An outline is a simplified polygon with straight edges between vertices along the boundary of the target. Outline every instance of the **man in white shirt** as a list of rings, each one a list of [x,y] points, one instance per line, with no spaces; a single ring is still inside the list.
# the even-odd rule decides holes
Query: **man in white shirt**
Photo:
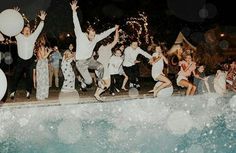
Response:
[[[23,29],[22,33],[19,34],[15,36],[17,43],[18,56],[16,68],[14,74],[13,83],[12,81],[10,98],[13,99],[14,99],[16,90],[17,90],[17,86],[23,74],[26,73],[26,96],[29,100],[32,89],[32,66],[34,61],[33,60],[33,52],[36,40],[41,32],[43,28],[44,24],[44,21],[47,14],[43,11],[40,11],[40,13],[38,16],[41,20],[36,30],[32,33],[31,34],[31,30],[29,26],[25,26]]]
[[[76,37],[76,65],[78,70],[83,78],[82,87],[82,88],[86,88],[87,85],[91,85],[92,83],[92,79],[88,70],[88,69],[92,69],[97,70],[98,83],[99,87],[96,91],[94,95],[97,100],[102,101],[101,97],[100,99],[100,95],[104,90],[104,86],[102,80],[104,72],[104,69],[102,64],[97,61],[93,59],[92,54],[93,56],[93,50],[96,44],[96,43],[110,35],[110,34],[120,27],[117,24],[115,27],[108,30],[100,34],[96,34],[95,30],[91,27],[87,29],[86,33],[82,32],[82,31],[78,18],[77,13],[76,11],[79,6],[77,6],[77,1],[75,0],[70,4],[73,12],[73,17],[74,29]]]
[[[148,54],[148,53],[144,51],[139,47],[138,48],[138,44],[137,40],[133,40],[130,46],[125,49],[124,53],[124,57],[123,68],[129,79],[130,83],[130,88],[134,87],[138,89],[140,89],[140,85],[138,79],[139,76],[137,63],[140,63],[140,61],[136,60],[138,55],[140,54],[149,59],[151,59],[152,56]]]

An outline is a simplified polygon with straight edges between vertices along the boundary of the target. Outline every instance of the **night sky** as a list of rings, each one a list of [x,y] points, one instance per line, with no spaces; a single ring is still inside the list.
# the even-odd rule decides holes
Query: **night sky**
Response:
[[[217,25],[224,26],[234,26],[235,24],[230,14],[233,5],[225,1],[217,2],[213,0],[79,0],[78,3],[80,7],[78,11],[78,15],[82,24],[84,28],[89,20],[90,24],[96,23],[94,25],[98,32],[102,31],[116,24],[120,24],[122,28],[126,26],[124,20],[129,17],[137,17],[138,11],[145,11],[148,16],[149,29],[151,33],[161,41],[167,39],[172,42],[180,30],[187,34],[203,32]],[[21,9],[20,13],[25,13],[29,20],[34,20],[37,12],[42,9],[47,11],[48,14],[45,26],[44,31],[54,37],[58,37],[61,32],[73,32],[72,14],[69,3],[69,0],[13,0],[5,1],[0,4],[0,11],[15,6],[19,6]],[[229,32],[235,32],[234,30]]]

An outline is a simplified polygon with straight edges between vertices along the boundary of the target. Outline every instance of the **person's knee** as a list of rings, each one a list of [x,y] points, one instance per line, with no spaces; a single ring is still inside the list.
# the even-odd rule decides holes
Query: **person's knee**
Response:
[[[169,79],[167,82],[166,80],[166,84],[169,86],[173,84],[172,83]]]
[[[196,86],[194,85],[192,85],[192,90],[196,90]]]
[[[188,85],[188,88],[192,89],[193,86],[190,82]]]

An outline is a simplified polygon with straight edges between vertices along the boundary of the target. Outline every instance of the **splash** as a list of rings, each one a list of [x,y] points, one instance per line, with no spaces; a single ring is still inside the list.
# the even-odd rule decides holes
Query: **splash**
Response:
[[[31,106],[4,107],[0,109],[0,152],[20,152],[29,153],[33,151],[42,153],[53,152],[61,153],[64,152],[69,152],[124,153],[139,153],[143,152],[148,153],[176,153],[233,152],[236,148],[235,140],[236,136],[236,127],[235,96],[229,95],[222,97],[214,93],[197,96],[181,97],[166,97],[150,98],[120,101],[109,103],[94,103],[76,104],[73,99],[65,104],[60,102],[59,105],[43,107],[35,106]]]

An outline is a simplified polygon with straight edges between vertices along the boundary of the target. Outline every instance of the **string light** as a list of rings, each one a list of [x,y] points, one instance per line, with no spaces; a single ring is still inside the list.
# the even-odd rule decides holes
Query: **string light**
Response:
[[[132,27],[132,29],[136,32],[137,38],[140,44],[141,44],[140,38],[142,34],[143,36],[144,34],[145,39],[145,43],[148,44],[150,43],[150,39],[148,27],[148,18],[146,14],[144,13],[146,12],[138,12],[138,17],[131,17],[127,19],[126,24]]]
[[[127,42],[126,40],[129,38],[134,38],[136,37],[139,44],[149,45],[152,41],[150,35],[149,36],[148,22],[148,18],[145,12],[138,11],[137,17],[129,17],[125,19],[124,20],[124,25],[120,27],[124,27],[125,28],[121,31],[119,31],[120,35],[120,43],[123,42]],[[99,25],[97,24],[103,21],[96,17],[94,18],[94,22],[90,23],[92,22],[87,21],[87,25],[90,26]],[[106,24],[102,24],[102,29],[106,29]],[[144,38],[144,42],[143,43],[141,38]]]

